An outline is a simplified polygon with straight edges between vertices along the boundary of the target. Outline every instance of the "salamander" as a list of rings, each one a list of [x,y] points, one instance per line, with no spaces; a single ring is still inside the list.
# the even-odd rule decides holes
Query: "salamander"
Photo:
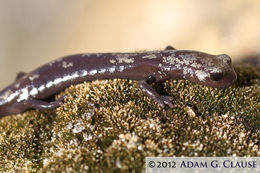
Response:
[[[177,50],[170,46],[163,50],[148,51],[128,53],[90,53],[73,55],[60,58],[44,65],[29,73],[18,73],[16,81],[4,89],[0,93],[0,117],[8,115],[21,113],[29,109],[36,109],[43,110],[56,108],[61,105],[65,97],[64,96],[52,102],[45,100],[63,90],[71,85],[81,83],[85,81],[101,80],[106,79],[113,79],[117,78],[122,79],[137,80],[140,88],[144,93],[155,101],[162,107],[168,106],[173,108],[172,97],[158,94],[149,84],[161,82],[172,79],[185,79],[195,83],[215,88],[226,88],[233,84],[237,77],[232,65],[230,57],[227,54],[213,55],[197,51],[185,50]]]

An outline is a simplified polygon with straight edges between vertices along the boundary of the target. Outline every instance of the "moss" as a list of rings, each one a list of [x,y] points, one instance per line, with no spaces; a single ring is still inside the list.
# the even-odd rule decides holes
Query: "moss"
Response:
[[[154,88],[162,94],[168,94],[173,96],[174,109],[162,108],[149,98],[145,97],[135,81],[123,80],[109,80],[97,81],[71,86],[59,95],[68,95],[62,106],[53,111],[44,111],[32,110],[19,115],[5,117],[0,120],[0,171],[8,171],[12,170],[28,172],[48,172],[53,171],[82,172],[86,171],[93,172],[101,172],[105,170],[109,172],[139,172],[144,170],[145,156],[260,156],[260,69],[241,67],[237,67],[238,81],[231,87],[219,90],[193,84],[187,81],[168,81],[162,84],[154,84]]]

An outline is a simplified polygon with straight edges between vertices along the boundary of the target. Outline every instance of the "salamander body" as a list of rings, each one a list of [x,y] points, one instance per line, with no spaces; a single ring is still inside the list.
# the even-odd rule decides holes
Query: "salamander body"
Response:
[[[173,107],[171,102],[172,96],[160,96],[149,84],[157,82],[163,82],[170,79],[186,79],[194,83],[216,88],[225,88],[233,84],[236,79],[236,74],[232,67],[230,56],[224,54],[218,55],[212,55],[202,52],[186,50],[176,50],[169,46],[165,50],[157,51],[152,51],[132,53],[95,53],[74,55],[61,58],[44,65],[29,73],[19,73],[15,82],[0,92],[0,117],[12,114],[21,113],[29,109],[52,109],[58,107],[64,99],[64,96],[53,102],[44,101],[73,84],[81,83],[87,81],[118,78],[123,79],[137,80],[139,86],[146,95],[150,97],[163,107],[166,105]]]

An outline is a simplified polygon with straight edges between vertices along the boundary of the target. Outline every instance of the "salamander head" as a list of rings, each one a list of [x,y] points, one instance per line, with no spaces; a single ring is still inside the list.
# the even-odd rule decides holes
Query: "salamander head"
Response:
[[[194,72],[194,76],[188,75],[187,74],[187,79],[188,79],[192,82],[211,87],[216,88],[226,88],[233,84],[236,80],[237,77],[235,72],[232,66],[231,58],[227,55],[225,54],[215,55],[201,54],[200,57],[199,61],[201,64],[201,66],[193,68]]]
[[[228,87],[234,83],[237,77],[235,72],[232,66],[231,59],[228,55],[224,54],[218,55],[211,55],[206,53],[195,51],[189,51],[183,50],[185,51],[176,51],[166,57],[163,57],[163,64],[171,68],[169,72],[172,79],[176,78],[176,71],[180,77],[181,73],[181,77],[195,83],[215,88],[224,88]]]

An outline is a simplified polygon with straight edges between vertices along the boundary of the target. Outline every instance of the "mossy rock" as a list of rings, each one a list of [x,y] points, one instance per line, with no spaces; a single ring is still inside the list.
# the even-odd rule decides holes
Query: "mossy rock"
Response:
[[[163,109],[152,100],[144,95],[137,85],[136,81],[124,80],[109,80],[95,81],[72,86],[68,88],[57,97],[65,94],[68,96],[63,105],[55,110],[47,111],[30,110],[22,114],[4,117],[0,121],[0,171],[43,172],[137,172],[144,171],[145,156],[260,156],[260,68],[236,67],[236,71],[238,75],[238,80],[233,86],[226,89],[214,89],[194,84],[187,81],[168,81],[162,84],[154,84],[153,86],[158,92],[173,96],[174,109],[167,107]]]

